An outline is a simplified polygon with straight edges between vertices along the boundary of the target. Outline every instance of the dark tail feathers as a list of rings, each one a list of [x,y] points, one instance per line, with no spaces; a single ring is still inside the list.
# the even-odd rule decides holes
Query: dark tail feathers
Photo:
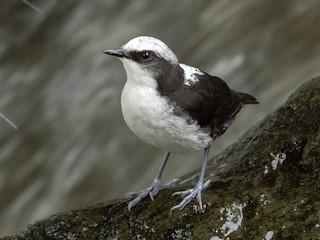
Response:
[[[240,92],[237,92],[238,98],[239,96],[240,101],[243,105],[248,104],[256,104],[260,103],[256,100],[256,98],[248,94]]]

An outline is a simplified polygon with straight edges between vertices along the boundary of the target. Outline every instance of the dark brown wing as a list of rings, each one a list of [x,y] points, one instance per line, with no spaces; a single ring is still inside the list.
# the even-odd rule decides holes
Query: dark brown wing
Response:
[[[210,127],[212,136],[219,136],[225,131],[241,108],[246,103],[242,102],[242,94],[241,96],[236,92],[230,89],[224,81],[217,77],[205,73],[204,75],[196,75],[199,80],[196,84],[190,86],[184,85],[173,94],[170,98],[171,101],[175,103],[178,108],[186,112],[194,119],[198,121],[199,125],[203,128]]]

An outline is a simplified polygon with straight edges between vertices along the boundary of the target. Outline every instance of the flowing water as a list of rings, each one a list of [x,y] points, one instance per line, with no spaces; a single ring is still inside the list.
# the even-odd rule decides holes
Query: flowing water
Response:
[[[150,184],[161,162],[162,152],[142,143],[132,134],[123,121],[120,108],[120,94],[126,78],[124,69],[119,61],[102,53],[104,49],[117,48],[139,34],[154,36],[164,41],[174,50],[181,62],[192,65],[222,78],[234,89],[252,94],[260,101],[260,105],[248,106],[239,114],[232,127],[212,146],[211,157],[234,142],[247,130],[280,105],[297,86],[319,73],[320,57],[320,1],[315,0],[301,1],[250,0],[244,1],[222,0],[213,1],[171,0],[156,1],[140,0],[99,0],[93,1],[75,0],[25,1],[1,1],[0,14],[0,111],[20,128],[16,132],[4,119],[0,118],[0,236],[20,231],[29,223],[62,210],[84,207],[112,198],[124,196],[126,192],[138,190]],[[176,177],[201,166],[202,152],[182,156],[172,155],[165,173],[166,180]]]

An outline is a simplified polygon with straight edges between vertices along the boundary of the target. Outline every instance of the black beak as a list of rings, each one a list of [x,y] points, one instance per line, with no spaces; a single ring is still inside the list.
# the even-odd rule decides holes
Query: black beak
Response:
[[[122,58],[120,57],[125,57],[124,53],[123,53],[122,49],[115,49],[113,50],[105,50],[104,53],[109,55],[118,57]]]

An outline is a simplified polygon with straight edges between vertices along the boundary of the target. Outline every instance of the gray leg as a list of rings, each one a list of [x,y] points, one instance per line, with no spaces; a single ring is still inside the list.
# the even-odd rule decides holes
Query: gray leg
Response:
[[[161,184],[160,181],[160,180],[166,164],[169,158],[170,154],[170,152],[166,152],[162,163],[154,180],[151,186],[136,193],[129,193],[129,195],[137,195],[133,200],[129,202],[128,207],[129,210],[145,197],[146,197],[148,194],[153,201],[155,199],[153,198],[160,190],[171,187],[173,185],[176,183],[177,179],[175,179],[170,182],[165,184]]]
[[[204,159],[201,171],[198,182],[194,188],[193,189],[189,189],[184,191],[176,192],[172,195],[180,195],[185,198],[177,205],[170,209],[172,210],[179,209],[182,210],[196,195],[199,205],[201,212],[203,209],[201,195],[201,191],[209,186],[210,180],[208,180],[205,184],[204,182],[204,178],[206,166],[210,148],[210,146],[204,149]]]

